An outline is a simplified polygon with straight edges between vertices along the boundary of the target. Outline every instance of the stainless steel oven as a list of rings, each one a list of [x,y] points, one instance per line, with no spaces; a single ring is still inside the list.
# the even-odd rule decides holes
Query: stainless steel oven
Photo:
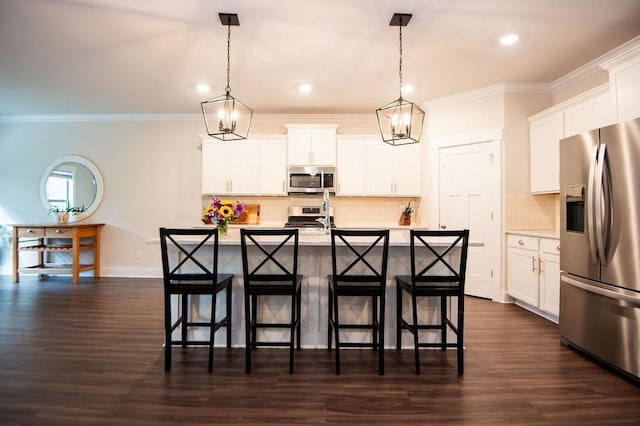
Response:
[[[291,194],[322,194],[326,188],[331,193],[335,193],[336,177],[336,168],[331,166],[290,166],[288,170],[288,192]]]

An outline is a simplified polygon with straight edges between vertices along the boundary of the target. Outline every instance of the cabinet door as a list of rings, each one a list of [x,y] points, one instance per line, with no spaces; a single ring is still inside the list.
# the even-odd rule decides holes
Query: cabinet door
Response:
[[[318,165],[336,165],[336,131],[333,129],[311,129],[311,138],[312,142],[311,151],[311,164]]]
[[[523,249],[510,247],[508,250],[508,294],[513,297],[535,307],[538,307],[539,292],[538,279],[538,262],[537,251]]]
[[[564,130],[563,114],[559,112],[549,116],[530,122],[530,151],[531,165],[530,188],[532,193],[552,193],[559,192],[559,140],[563,138]]]
[[[640,93],[640,57],[635,58],[610,75],[610,79],[614,80],[614,86],[617,111],[618,121],[625,121],[640,117],[640,96],[637,95]]]
[[[421,153],[420,144],[412,144],[410,145],[398,146],[394,147],[394,195],[399,196],[420,196],[421,184]]]
[[[257,192],[257,178],[258,170],[257,144],[255,139],[248,139],[239,141],[229,141],[229,186],[228,193],[240,195],[255,195]]]
[[[611,103],[609,93],[604,94],[580,103],[580,104],[567,109],[564,114],[565,132],[564,137],[570,136],[609,125],[613,123]]]
[[[559,255],[560,251],[559,240],[555,239],[540,239],[540,260],[539,264],[540,280],[540,295],[539,308],[543,311],[547,312],[557,317],[559,313],[560,281],[560,274]]]
[[[337,140],[337,174],[338,182],[337,195],[356,196],[364,195],[365,191],[365,165],[366,137],[360,137],[348,138],[344,137]]]
[[[228,190],[229,164],[229,146],[227,142],[207,137],[202,139],[202,194],[226,194]]]
[[[378,140],[367,140],[366,149],[366,195],[391,195],[393,192],[394,176],[394,159],[393,146]]]
[[[258,192],[262,195],[286,195],[286,189],[287,167],[286,161],[287,155],[286,147],[287,143],[285,135],[279,138],[258,138],[259,165],[259,173]]]
[[[310,129],[289,129],[287,133],[287,165],[306,165],[311,164],[311,155],[312,135]]]

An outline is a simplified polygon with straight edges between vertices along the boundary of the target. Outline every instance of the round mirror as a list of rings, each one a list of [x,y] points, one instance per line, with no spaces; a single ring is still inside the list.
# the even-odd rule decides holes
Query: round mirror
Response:
[[[75,222],[80,221],[90,216],[97,208],[102,200],[104,190],[102,177],[98,169],[91,161],[79,156],[67,156],[54,161],[46,170],[42,177],[40,188],[40,193],[43,204],[48,211],[54,209],[70,212],[69,221]]]

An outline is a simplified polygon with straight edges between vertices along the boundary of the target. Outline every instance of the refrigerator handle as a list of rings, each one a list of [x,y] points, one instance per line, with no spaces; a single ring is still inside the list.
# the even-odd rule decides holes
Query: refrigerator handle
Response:
[[[607,257],[605,252],[606,242],[606,232],[608,235],[608,229],[605,229],[605,215],[608,215],[606,201],[609,194],[604,193],[604,183],[606,151],[606,143],[601,143],[598,155],[594,186],[595,197],[593,201],[593,206],[595,211],[596,241],[598,259],[601,264],[607,264]]]
[[[595,174],[598,151],[598,146],[593,146],[589,170],[589,176],[587,184],[587,198],[586,209],[587,231],[592,263],[597,265],[598,261],[598,251],[596,245],[594,215],[594,202],[595,198],[594,187]]]

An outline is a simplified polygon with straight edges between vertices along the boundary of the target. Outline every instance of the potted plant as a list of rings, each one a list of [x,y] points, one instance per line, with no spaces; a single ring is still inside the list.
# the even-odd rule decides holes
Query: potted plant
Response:
[[[54,206],[49,209],[49,213],[56,215],[57,219],[57,223],[64,224],[68,223],[69,217],[71,215],[76,215],[85,211],[84,206],[80,207],[71,207],[61,208]]]

